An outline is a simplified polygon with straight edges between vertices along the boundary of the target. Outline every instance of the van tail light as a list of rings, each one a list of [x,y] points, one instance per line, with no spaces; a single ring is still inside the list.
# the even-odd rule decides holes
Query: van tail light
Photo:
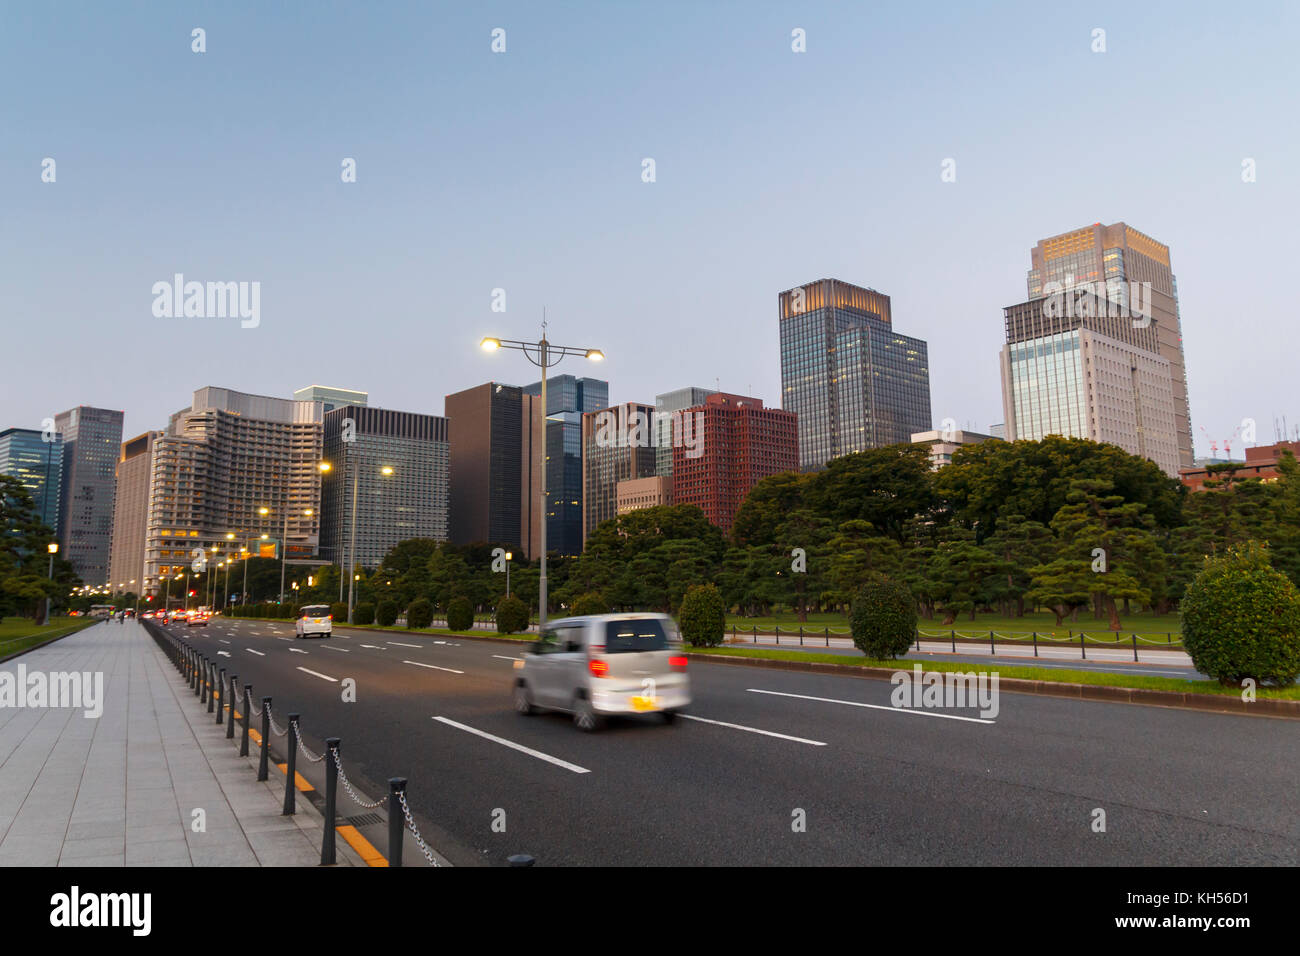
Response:
[[[326,620],[332,622],[332,614],[326,616]]]
[[[591,660],[588,665],[590,673],[596,677],[606,677],[608,670],[608,663],[602,660]]]
[[[670,666],[675,669],[680,670],[685,670],[687,667],[688,660],[686,656],[671,656],[669,659]]]

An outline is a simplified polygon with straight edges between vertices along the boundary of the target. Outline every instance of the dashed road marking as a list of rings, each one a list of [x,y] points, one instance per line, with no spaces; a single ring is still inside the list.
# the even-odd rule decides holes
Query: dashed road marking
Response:
[[[464,671],[418,662],[408,661],[403,660],[404,663],[422,667],[459,674],[463,674]]]
[[[434,720],[502,745],[579,774],[590,773],[590,770],[517,743],[440,716],[434,716]]]
[[[932,710],[904,708],[844,700],[750,688],[749,692],[821,702],[826,702],[890,712],[955,720],[989,725],[997,722],[995,720],[982,718],[968,717],[937,712]]]
[[[686,719],[725,727],[772,737],[815,746],[827,746],[824,742],[779,733],[727,722],[719,721],[681,713],[679,716]]]

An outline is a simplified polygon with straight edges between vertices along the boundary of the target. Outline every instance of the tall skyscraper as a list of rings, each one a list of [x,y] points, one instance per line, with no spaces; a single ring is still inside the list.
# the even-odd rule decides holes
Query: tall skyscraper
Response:
[[[655,424],[656,474],[661,477],[672,477],[672,414],[704,403],[706,397],[717,390],[698,387],[685,387],[661,394],[656,397],[656,409],[657,413]]]
[[[1000,354],[1006,439],[1040,439],[1052,433],[1110,443],[1153,461],[1172,476],[1192,464],[1192,441],[1175,282],[1170,268],[1168,248],[1122,223],[1105,226],[1098,224],[1038,242],[1032,251],[1028,283],[1030,300],[1004,308],[1006,345]]]
[[[108,583],[108,570],[112,531],[116,463],[120,449],[124,420],[123,412],[79,405],[56,416],[54,429],[63,435],[63,469],[61,492],[59,538],[63,555],[86,585],[99,586]]]
[[[790,411],[764,408],[761,399],[716,392],[707,396],[700,406],[684,410],[683,415],[699,414],[703,440],[697,446],[698,455],[682,442],[673,442],[673,504],[697,504],[711,522],[728,532],[747,493],[762,479],[778,473],[797,469],[799,464],[796,415]]]
[[[359,568],[375,569],[398,541],[416,538],[448,539],[449,483],[448,421],[440,416],[345,405],[324,413],[324,455],[330,466],[322,482],[321,550],[330,561],[351,566],[350,547],[355,508],[356,548],[355,565]]]
[[[1121,222],[1109,225],[1098,223],[1038,241],[1031,251],[1031,268],[1026,276],[1029,300],[1040,300],[1056,291],[1083,287],[1109,303],[1113,313],[1117,304],[1134,313],[1140,303],[1149,313],[1138,316],[1139,328],[1151,328],[1154,337],[1143,337],[1136,345],[1168,361],[1173,397],[1178,467],[1193,466],[1193,442],[1176,279],[1172,271],[1169,247]]]
[[[629,402],[584,414],[582,422],[583,471],[583,544],[600,523],[616,516],[618,512],[618,486],[620,482],[656,476],[654,436],[655,407],[644,403]]]
[[[116,467],[116,489],[109,566],[109,582],[115,588],[139,594],[144,594],[146,541],[154,444],[163,434],[159,430],[142,434],[123,443]]]
[[[608,403],[608,381],[565,374],[547,378],[546,441],[547,549],[562,555],[578,555],[582,549],[582,457],[581,420],[584,413],[606,407]],[[525,394],[540,396],[541,385],[540,381],[523,387]]]
[[[63,439],[60,433],[20,428],[10,428],[0,432],[0,474],[17,478],[29,492],[43,523],[56,535],[58,531],[61,484],[63,465]]]
[[[543,420],[540,399],[515,386],[492,382],[446,396],[445,409],[448,421],[451,517],[450,538],[456,544],[491,543],[515,547],[531,560],[540,554]]]
[[[285,555],[289,560],[308,561],[318,555],[323,447],[323,404],[318,401],[302,401],[247,394],[224,388],[206,387],[195,391],[192,405],[171,416],[167,430],[154,444],[145,558],[145,589],[157,594],[160,574],[186,573],[201,553],[209,566],[238,558],[242,546],[254,554]],[[278,548],[268,551],[261,535]]]
[[[834,279],[822,279],[779,293],[779,305],[783,408],[798,415],[799,465],[804,471],[820,468],[834,457],[911,440],[910,435],[931,427],[931,413],[927,343],[893,330],[890,296]]]
[[[295,401],[319,401],[323,403],[324,411],[328,412],[344,405],[363,407],[368,405],[368,392],[317,385],[313,385],[296,390],[293,395]]]

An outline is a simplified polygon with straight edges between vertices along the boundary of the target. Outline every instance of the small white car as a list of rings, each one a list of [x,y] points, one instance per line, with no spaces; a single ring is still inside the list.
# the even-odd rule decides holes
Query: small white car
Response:
[[[672,618],[663,614],[608,614],[550,621],[514,671],[513,702],[518,713],[527,715],[542,709],[571,713],[577,727],[587,732],[598,730],[608,716],[658,714],[669,724],[692,700],[682,639]]]
[[[295,638],[305,638],[310,636],[327,637],[332,636],[332,617],[330,605],[312,605],[302,607],[295,623]]]

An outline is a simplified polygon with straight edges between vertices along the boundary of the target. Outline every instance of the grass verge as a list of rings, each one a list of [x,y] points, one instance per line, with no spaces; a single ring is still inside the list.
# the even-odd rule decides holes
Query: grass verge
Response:
[[[976,673],[996,673],[1001,677],[1059,683],[1095,685],[1237,697],[1241,692],[1240,688],[1223,686],[1210,680],[1196,681],[1146,675],[973,663],[896,660],[882,660],[770,649],[722,648],[692,648],[690,652],[703,655],[816,663],[908,670],[916,663],[921,663],[925,671]],[[1261,698],[1300,700],[1300,685],[1287,688],[1259,688],[1256,694]]]
[[[93,625],[97,621],[89,620],[59,621],[47,626],[35,624],[25,618],[8,618],[0,622],[0,660],[12,657]]]

